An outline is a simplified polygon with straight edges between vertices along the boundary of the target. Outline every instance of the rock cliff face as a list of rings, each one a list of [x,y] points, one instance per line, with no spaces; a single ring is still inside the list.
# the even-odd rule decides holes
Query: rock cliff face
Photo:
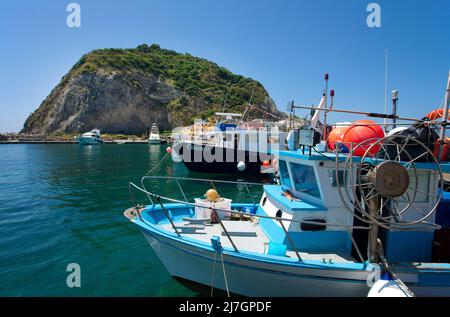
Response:
[[[53,90],[36,111],[29,116],[24,125],[22,132],[41,134],[49,134],[57,132],[84,132],[96,127],[107,133],[142,134],[155,122],[164,130],[192,123],[194,118],[206,119],[218,111],[243,111],[253,91],[252,103],[268,112],[279,114],[274,103],[260,83],[248,78],[233,74],[213,63],[187,54],[181,54],[160,48],[156,45],[141,45],[134,49],[115,49],[97,50],[83,56]],[[264,117],[267,114],[249,109],[249,118]]]

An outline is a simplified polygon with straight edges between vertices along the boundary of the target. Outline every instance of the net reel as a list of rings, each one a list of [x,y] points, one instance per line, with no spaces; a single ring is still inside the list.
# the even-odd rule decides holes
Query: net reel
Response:
[[[431,189],[427,192],[419,188],[420,172],[415,164],[422,158],[428,156],[426,171],[430,171],[430,177],[438,178],[438,186],[443,189],[444,179],[440,165],[433,153],[424,143],[410,136],[398,135],[392,135],[379,139],[368,139],[351,148],[342,168],[337,157],[336,164],[336,178],[338,182],[338,189],[342,200],[347,209],[359,220],[388,229],[392,228],[406,230],[418,225],[435,226],[427,221],[436,210],[442,196],[442,191],[437,188]],[[426,213],[417,207],[418,198],[425,195],[429,204]],[[364,154],[361,158],[352,155],[358,149],[364,149]],[[411,153],[410,148],[415,148],[416,154]],[[343,174],[339,178],[339,170]]]

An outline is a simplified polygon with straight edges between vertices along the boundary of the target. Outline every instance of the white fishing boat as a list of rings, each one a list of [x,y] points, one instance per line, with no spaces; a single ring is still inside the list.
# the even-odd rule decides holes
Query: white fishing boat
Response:
[[[444,173],[450,173],[450,162],[441,156],[446,147],[438,141],[437,129],[441,129],[442,140],[447,126],[450,94],[450,73],[442,120],[418,120],[409,128],[398,133],[386,136],[380,126],[374,123],[357,121],[348,126],[343,138],[336,137],[338,130],[332,131],[329,136],[325,125],[319,143],[315,138],[316,131],[313,126],[297,130],[291,136],[289,149],[271,152],[277,157],[280,183],[275,185],[159,176],[144,176],[140,185],[128,183],[133,206],[125,211],[125,216],[140,229],[165,267],[172,276],[196,282],[211,287],[211,295],[216,287],[231,293],[251,296],[450,296],[450,263],[432,252],[442,225],[438,219],[448,215],[448,208],[439,209],[444,189]],[[183,198],[175,198],[161,192],[161,182],[173,182]],[[211,188],[205,194],[193,193],[194,186],[188,186],[192,182],[202,182]],[[367,113],[368,116],[410,120],[394,115]],[[226,193],[234,193],[237,201],[221,197],[219,187]],[[439,241],[441,246],[448,250],[449,236]],[[254,195],[257,185],[262,193],[258,202],[254,200]],[[224,191],[224,185],[237,186],[235,191]],[[150,203],[146,205],[138,203],[139,194]],[[330,111],[326,103],[319,111]],[[186,181],[189,192],[182,190]],[[375,133],[379,137],[367,138]]]
[[[79,144],[88,145],[92,145],[103,144],[104,142],[102,138],[101,137],[100,130],[98,129],[94,129],[89,132],[84,133],[80,136],[77,137],[77,140]]]
[[[179,133],[175,138],[173,149],[178,158],[190,171],[210,173],[232,173],[239,172],[261,174],[263,164],[270,165],[271,161],[270,150],[283,150],[288,132],[286,127],[279,126],[275,123],[261,120],[255,120],[248,122],[242,121],[242,114],[236,113],[214,113],[217,120],[216,125],[200,122],[191,127],[187,127],[185,133]]]
[[[161,144],[162,142],[159,134],[159,130],[157,124],[155,123],[153,123],[148,140],[148,143],[151,144]]]

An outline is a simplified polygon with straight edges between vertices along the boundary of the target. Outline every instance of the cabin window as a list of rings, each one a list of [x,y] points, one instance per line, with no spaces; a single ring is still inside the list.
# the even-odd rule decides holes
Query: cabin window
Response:
[[[286,161],[280,160],[279,163],[279,168],[281,181],[284,186],[290,188],[292,188],[292,184],[290,179],[289,172],[288,170]]]
[[[291,163],[291,170],[294,182],[295,189],[296,191],[305,193],[314,197],[320,198],[320,193],[313,167],[308,165],[301,164],[295,163]]]

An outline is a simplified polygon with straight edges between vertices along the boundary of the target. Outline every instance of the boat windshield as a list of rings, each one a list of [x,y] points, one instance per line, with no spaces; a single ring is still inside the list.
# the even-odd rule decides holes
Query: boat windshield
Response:
[[[292,185],[286,161],[280,160],[279,163],[279,168],[281,181],[284,186],[290,189],[292,189]]]
[[[315,173],[314,174],[314,169],[312,166],[296,163],[290,163],[291,167],[292,177],[294,182],[295,190],[298,192],[303,192],[314,197],[320,198],[320,193]]]

